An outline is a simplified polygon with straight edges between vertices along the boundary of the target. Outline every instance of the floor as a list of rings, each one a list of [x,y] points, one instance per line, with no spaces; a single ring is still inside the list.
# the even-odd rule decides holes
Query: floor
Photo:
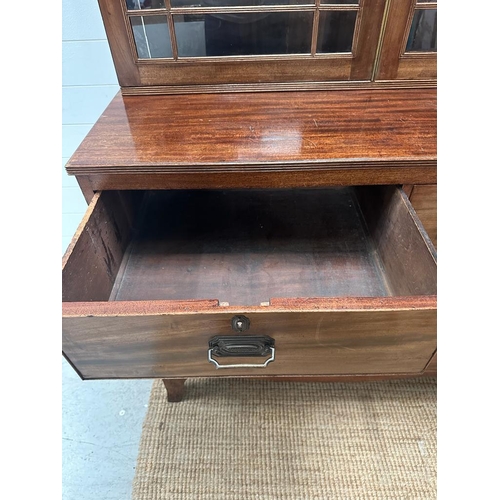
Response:
[[[63,500],[88,500],[92,499],[121,500],[130,499],[140,436],[152,384],[151,380],[100,381],[82,381],[67,362],[63,358],[62,363],[62,433],[63,439],[62,456],[63,460],[62,479]]]

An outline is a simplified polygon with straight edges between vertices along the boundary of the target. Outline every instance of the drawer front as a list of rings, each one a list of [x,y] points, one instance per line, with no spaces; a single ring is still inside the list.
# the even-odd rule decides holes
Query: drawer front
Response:
[[[180,314],[135,314],[119,317],[106,315],[89,317],[69,315],[63,319],[63,350],[83,379],[114,378],[147,378],[233,376],[374,374],[381,373],[415,373],[423,371],[436,348],[436,312],[431,301],[420,309],[345,310],[296,312],[275,310],[270,305],[269,312],[236,310],[229,313],[216,306],[212,312]],[[274,339],[275,359],[264,367],[219,369],[208,360],[209,340],[218,335],[239,337],[244,345],[244,336],[267,336]],[[264,364],[266,358],[233,356],[218,359],[220,364]],[[233,317],[244,314],[250,321],[250,328],[241,334],[232,329]]]

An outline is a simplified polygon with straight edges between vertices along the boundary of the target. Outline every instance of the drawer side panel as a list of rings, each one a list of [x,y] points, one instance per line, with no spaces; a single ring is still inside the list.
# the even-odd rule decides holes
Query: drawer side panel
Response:
[[[410,201],[423,225],[433,244],[437,248],[437,185],[415,185],[411,193]]]

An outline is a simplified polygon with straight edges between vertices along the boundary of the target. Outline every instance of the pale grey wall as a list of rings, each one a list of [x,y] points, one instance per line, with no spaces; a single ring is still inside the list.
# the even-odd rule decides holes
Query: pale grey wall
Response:
[[[98,5],[97,0],[63,0],[62,7],[63,24],[62,29],[62,189],[62,251],[65,251],[86,209],[86,203],[74,178],[67,175],[64,169],[64,165],[73,153],[112,98],[119,90],[117,80]]]

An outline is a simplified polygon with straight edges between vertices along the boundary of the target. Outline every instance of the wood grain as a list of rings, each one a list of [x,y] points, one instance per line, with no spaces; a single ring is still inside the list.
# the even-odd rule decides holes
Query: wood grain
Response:
[[[436,161],[436,91],[426,89],[420,90],[292,92],[245,94],[195,94],[179,99],[175,96],[116,96],[66,166],[69,174],[90,175],[92,182],[106,183],[107,175],[124,174],[143,175],[160,174],[171,177],[174,185],[194,183],[203,176],[203,183],[216,176],[210,186],[216,183],[234,186],[235,179],[251,173],[250,184],[255,173],[266,177],[264,181],[280,187],[282,177],[305,176],[304,182],[309,183],[307,175],[328,177],[331,171],[342,171],[347,183],[352,170],[362,169],[364,184],[386,182],[385,168],[392,170],[392,179],[404,176],[405,170],[416,169],[423,183],[435,183]],[[417,183],[400,178],[398,182]]]
[[[423,225],[433,244],[437,248],[437,185],[414,185],[410,198],[411,203]]]
[[[424,81],[406,80],[373,81],[355,80],[350,81],[300,82],[251,83],[231,84],[212,84],[159,86],[137,87],[123,87],[121,91],[122,95],[167,95],[171,94],[180,95],[184,95],[196,93],[237,93],[246,92],[307,91],[351,90],[410,89],[421,88],[434,89],[438,86],[435,80]]]
[[[140,229],[133,241],[129,257],[121,278],[115,282],[115,300],[200,300],[216,296],[221,301],[239,305],[256,305],[275,297],[383,296],[388,294],[383,274],[374,255],[373,243],[366,231],[353,188],[331,188],[318,190],[289,190],[157,191],[149,193]]]
[[[238,60],[221,60],[213,62],[209,59],[181,59],[161,64],[149,63],[142,63],[137,66],[141,86],[146,87],[150,86],[191,85],[201,84],[208,85],[218,84],[263,83],[298,81],[314,82],[315,81],[348,80],[351,72],[353,58],[349,55],[330,55],[322,57],[308,55],[292,57],[257,57],[252,60],[247,58]]]
[[[380,258],[389,290],[395,295],[408,295],[435,294],[437,287],[437,267],[435,250],[420,222],[404,191],[398,188],[388,189],[376,187],[358,187],[357,191],[361,207],[377,253],[377,257]]]
[[[63,301],[100,301],[108,299],[111,291],[126,248],[130,240],[132,224],[123,203],[127,203],[126,193],[111,192],[97,193],[89,205],[84,217],[63,258],[62,281],[62,293]]]
[[[407,296],[405,297],[371,297],[295,298],[274,298],[266,305],[245,307],[246,312],[314,312],[375,310],[380,311],[387,311],[436,310],[436,296]],[[214,298],[201,301],[191,300],[187,301],[169,300],[143,301],[78,302],[63,302],[62,307],[63,317],[74,318],[85,318],[91,316],[110,317],[125,316],[143,316],[171,314],[173,315],[190,313],[201,314],[219,313],[221,311],[234,315],[241,313],[241,307],[228,305],[224,305]]]
[[[102,316],[63,318],[63,350],[85,378],[159,378],[203,376],[319,375],[422,372],[436,347],[436,312],[432,309],[397,311],[379,311],[277,312],[270,308],[259,313],[251,313],[243,309],[239,312],[248,316],[251,323],[249,334],[269,335],[276,340],[276,360],[265,369],[237,369],[217,370],[207,359],[208,340],[215,335],[232,335],[231,320],[233,314],[220,309],[208,314],[187,314],[114,317]]]
[[[409,80],[414,79],[429,80],[437,78],[437,53],[407,53],[400,57],[397,73],[397,79]]]
[[[332,165],[321,168],[305,164],[298,167],[283,166],[279,169],[261,172],[255,170],[260,166],[245,165],[222,172],[211,172],[210,168],[202,167],[204,171],[194,171],[179,173],[156,174],[152,173],[106,174],[89,174],[93,191],[111,190],[191,189],[266,188],[272,187],[283,188],[298,188],[365,185],[386,185],[403,183],[423,183],[436,182],[437,172],[434,162],[418,164],[401,164],[394,166],[380,162],[372,162],[370,167],[359,166],[352,163],[348,165]]]
[[[408,23],[413,11],[413,6],[416,0],[387,0],[387,19],[383,38],[380,45],[379,54],[378,70],[374,80],[393,80],[397,79],[398,68],[402,51],[404,46]]]
[[[378,43],[380,35],[386,0],[378,0],[366,1],[361,2],[361,9],[359,15],[359,30],[356,42],[355,52],[350,75],[350,80],[366,80],[371,79],[375,62]]]

